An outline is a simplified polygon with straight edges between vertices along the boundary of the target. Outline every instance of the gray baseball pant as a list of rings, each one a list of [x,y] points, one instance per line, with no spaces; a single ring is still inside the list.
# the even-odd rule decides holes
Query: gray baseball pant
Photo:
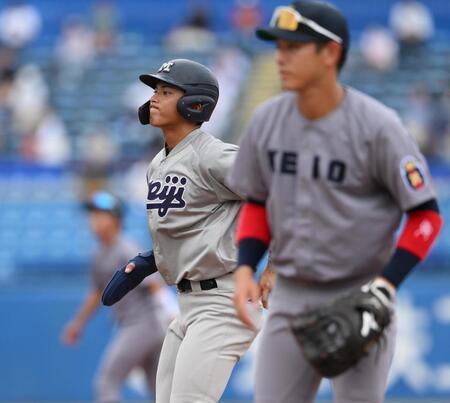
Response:
[[[193,292],[178,293],[180,312],[179,316],[172,321],[166,334],[160,358],[157,375],[156,392],[156,403],[217,403],[222,395],[235,365],[248,349],[256,336],[257,332],[249,329],[237,318],[233,302],[234,284],[232,274],[216,279],[219,288],[208,290],[201,290],[198,282],[192,282]],[[249,303],[249,309],[258,330],[261,324],[261,311]]]
[[[120,401],[120,395],[121,389],[126,378],[133,368],[139,367],[144,369],[146,376],[147,384],[151,392],[154,393],[157,367],[163,339],[163,332],[159,325],[153,326],[147,322],[120,327],[117,334],[113,338],[108,345],[106,349],[96,377],[95,385],[96,393],[96,400],[100,403],[115,403]]]
[[[269,310],[269,315],[263,327],[256,360],[255,403],[313,403],[322,378],[304,358],[301,350],[290,328],[290,323],[299,313],[330,302],[341,294],[361,285],[370,279],[361,279],[343,284],[316,286],[277,276]],[[353,368],[332,380],[334,403],[383,403],[388,375],[394,352],[396,325],[394,319],[377,345]]]

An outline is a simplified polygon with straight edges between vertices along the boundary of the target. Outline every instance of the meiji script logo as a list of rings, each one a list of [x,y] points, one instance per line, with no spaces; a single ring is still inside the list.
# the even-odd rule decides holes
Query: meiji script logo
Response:
[[[171,176],[167,175],[165,179],[165,184],[161,181],[151,181],[148,186],[148,193],[147,200],[148,198],[147,209],[157,209],[159,217],[164,217],[167,213],[169,209],[174,208],[179,209],[184,208],[186,204],[183,195],[187,181],[186,177]]]

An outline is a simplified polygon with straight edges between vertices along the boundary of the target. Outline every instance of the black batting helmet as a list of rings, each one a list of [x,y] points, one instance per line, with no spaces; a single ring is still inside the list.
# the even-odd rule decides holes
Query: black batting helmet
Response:
[[[157,82],[164,82],[180,89],[184,91],[184,95],[179,100],[177,104],[177,110],[180,115],[187,120],[200,123],[205,122],[209,120],[217,103],[219,95],[219,89],[218,82],[210,69],[199,63],[186,59],[175,59],[164,63],[155,74],[144,74],[139,76],[140,80],[147,85],[155,89]],[[150,123],[149,109],[150,101],[148,101],[139,108],[139,119],[141,123],[145,125]],[[199,109],[192,107],[200,105]]]

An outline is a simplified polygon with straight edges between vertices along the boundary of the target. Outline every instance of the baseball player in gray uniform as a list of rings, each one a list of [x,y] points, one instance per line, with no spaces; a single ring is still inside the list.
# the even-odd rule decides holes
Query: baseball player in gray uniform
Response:
[[[149,279],[115,305],[114,314],[118,324],[118,330],[112,338],[106,350],[96,378],[96,400],[103,403],[119,402],[121,388],[127,376],[133,368],[140,367],[145,371],[147,383],[150,392],[155,392],[156,371],[165,331],[161,319],[156,310],[155,294],[160,293],[163,286],[155,279]],[[123,210],[123,206],[120,200],[108,192],[96,192],[85,205],[89,211],[89,220],[92,231],[99,240],[99,247],[96,252],[91,266],[92,287],[75,317],[68,323],[63,332],[63,341],[68,345],[74,345],[80,337],[83,329],[89,319],[99,306],[102,291],[117,267],[126,263],[131,255],[137,253],[138,248],[136,244],[128,239],[122,234],[121,225]]]
[[[259,106],[251,119],[230,175],[230,186],[248,199],[241,212],[238,226],[239,266],[235,273],[236,286],[235,303],[239,315],[244,322],[251,325],[247,310],[249,299],[258,299],[258,287],[253,278],[253,269],[270,243],[272,263],[276,276],[268,318],[263,327],[256,364],[255,401],[259,403],[301,403],[314,401],[322,377],[306,359],[291,329],[292,322],[306,312],[328,304],[347,293],[365,292],[393,308],[396,289],[417,262],[425,258],[440,229],[442,222],[426,161],[394,111],[368,96],[339,82],[338,74],[344,63],[349,45],[349,36],[346,19],[337,8],[326,2],[296,1],[291,6],[276,7],[269,26],[257,29],[257,37],[277,42],[276,60],[284,92]],[[384,330],[384,338],[350,369],[332,379],[334,402],[381,403],[384,399],[387,378],[394,351],[395,323],[393,312],[391,324]],[[394,234],[404,214],[405,224],[398,240],[394,241]],[[368,330],[379,326],[373,317]]]
[[[131,260],[129,265],[117,271],[104,293],[103,300],[106,305],[111,305],[148,275],[158,270],[168,285],[176,285],[180,314],[169,326],[162,350],[157,374],[156,399],[157,403],[218,402],[236,363],[249,347],[256,335],[261,315],[259,308],[249,307],[255,327],[249,330],[237,317],[233,303],[234,283],[232,274],[236,267],[235,225],[242,202],[242,197],[230,190],[225,182],[226,175],[236,156],[237,147],[219,140],[201,130],[201,124],[209,119],[218,100],[219,92],[217,80],[209,69],[198,63],[183,58],[165,62],[155,74],[140,75],[140,80],[154,89],[153,97],[139,109],[140,122],[162,128],[165,146],[150,163],[147,174],[148,192],[147,205],[149,226],[153,242],[153,251],[141,254]]]

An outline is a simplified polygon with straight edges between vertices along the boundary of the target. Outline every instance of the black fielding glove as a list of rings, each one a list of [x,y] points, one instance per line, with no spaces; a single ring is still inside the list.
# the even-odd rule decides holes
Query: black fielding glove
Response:
[[[384,279],[378,278],[373,281],[364,285],[359,289],[336,299],[332,304],[324,306],[301,315],[292,322],[292,330],[303,351],[305,357],[322,376],[331,378],[344,372],[356,364],[379,340],[391,320],[393,302],[395,295],[395,288]]]

